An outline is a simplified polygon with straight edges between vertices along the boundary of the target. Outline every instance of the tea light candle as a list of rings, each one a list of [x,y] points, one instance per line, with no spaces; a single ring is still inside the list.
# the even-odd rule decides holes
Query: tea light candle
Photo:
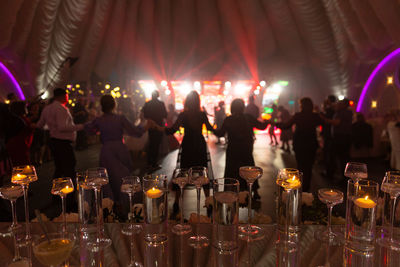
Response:
[[[325,191],[324,194],[330,197],[334,197],[338,195],[338,193],[332,190],[328,191]]]
[[[28,173],[32,172],[32,168],[28,165],[26,165],[23,170],[24,173]]]
[[[147,197],[152,198],[158,198],[162,196],[163,194],[163,192],[161,190],[154,187],[152,188],[147,191],[146,192]]]
[[[376,202],[368,198],[368,195],[363,198],[357,198],[354,202],[356,205],[362,208],[374,208],[376,206]]]
[[[71,193],[74,189],[71,187],[68,186],[68,184],[65,188],[61,189],[61,193],[66,194],[67,194]]]
[[[301,181],[295,176],[294,175],[292,179],[287,179],[285,182],[284,188],[287,189],[296,189],[300,187],[301,185]]]
[[[17,181],[21,180],[26,179],[27,176],[23,174],[19,174],[19,173],[15,175],[12,177],[12,180],[16,180]]]

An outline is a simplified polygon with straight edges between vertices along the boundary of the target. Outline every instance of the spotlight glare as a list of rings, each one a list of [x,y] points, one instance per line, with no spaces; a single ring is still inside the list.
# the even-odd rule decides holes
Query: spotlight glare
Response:
[[[76,84],[75,86],[76,88],[80,88],[80,84]]]
[[[106,90],[110,89],[110,85],[108,84],[107,84],[105,85],[105,89],[108,89]]]
[[[393,84],[393,76],[388,76],[387,79],[387,84],[389,85]]]
[[[371,108],[377,108],[377,100],[376,102],[375,100],[371,102]]]
[[[346,97],[343,95],[339,95],[338,98],[338,100],[342,100]]]
[[[225,88],[229,89],[230,87],[231,89],[232,83],[230,81],[226,81],[225,84]]]
[[[115,86],[114,91],[119,91],[120,89],[120,87],[116,87]]]
[[[259,85],[260,83],[260,86],[265,87],[266,86],[266,82],[264,81],[260,81]]]
[[[168,82],[164,80],[162,80],[160,84],[162,84],[160,85],[164,87],[168,85]]]
[[[259,95],[260,91],[258,89],[254,91],[255,96],[256,95]]]
[[[171,94],[171,92],[168,88],[165,92],[165,93],[167,96]]]
[[[194,84],[194,89],[201,89],[201,83],[199,81],[195,81]]]

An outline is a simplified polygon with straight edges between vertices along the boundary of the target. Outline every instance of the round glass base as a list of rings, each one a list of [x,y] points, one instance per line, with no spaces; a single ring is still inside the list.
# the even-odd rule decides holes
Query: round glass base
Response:
[[[172,231],[174,234],[179,235],[184,235],[189,233],[193,230],[192,229],[191,225],[187,224],[177,224],[173,226]]]
[[[129,267],[143,267],[143,264],[142,264],[138,262],[131,262],[126,266]]]
[[[96,238],[96,240],[87,243],[87,247],[90,251],[95,252],[97,252],[110,246],[112,243],[111,239],[105,238]]]
[[[387,248],[391,250],[398,251],[400,251],[400,242],[395,240],[388,237],[384,238],[377,239],[378,244],[383,247]]]
[[[239,237],[240,239],[248,242],[260,240],[263,238],[264,238],[265,234],[263,229],[257,226],[253,225],[246,225],[244,226],[240,226],[239,229]]]
[[[23,257],[19,257],[21,258],[14,259],[10,262],[9,262],[7,266],[12,267],[13,267],[30,266],[30,262],[28,258]]]
[[[198,235],[197,236],[193,236],[188,239],[188,242],[189,246],[194,247],[192,248],[199,249],[204,248],[208,246],[209,246],[209,239],[207,237]]]
[[[320,230],[315,232],[314,234],[314,238],[319,241],[326,243],[329,243],[330,246],[335,246],[342,245],[344,242],[344,237],[342,233],[338,232],[333,232],[335,231],[329,232],[329,231],[325,229],[326,230]]]
[[[133,234],[137,234],[141,232],[143,228],[141,225],[133,224],[127,224],[129,225],[124,225],[121,231],[124,235],[129,235],[129,236]]]
[[[297,249],[297,244],[291,241],[283,240],[278,240],[276,243],[276,249],[283,253],[292,253],[296,252],[298,248]]]

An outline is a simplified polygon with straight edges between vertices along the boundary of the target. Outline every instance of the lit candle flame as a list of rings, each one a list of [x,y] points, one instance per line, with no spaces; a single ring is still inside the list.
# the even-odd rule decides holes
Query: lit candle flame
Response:
[[[367,200],[368,200],[368,194],[367,197],[366,195],[364,199]]]

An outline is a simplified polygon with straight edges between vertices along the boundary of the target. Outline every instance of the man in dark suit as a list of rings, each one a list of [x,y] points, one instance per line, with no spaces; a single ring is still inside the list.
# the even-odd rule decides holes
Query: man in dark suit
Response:
[[[167,116],[167,113],[164,102],[158,100],[159,95],[159,91],[153,91],[151,100],[145,103],[143,107],[143,113],[145,118],[154,121],[158,126],[164,126],[164,120]],[[153,171],[162,167],[158,165],[158,159],[159,151],[163,133],[155,129],[149,129],[148,133],[149,139],[148,151],[147,158],[147,162],[152,171]]]

